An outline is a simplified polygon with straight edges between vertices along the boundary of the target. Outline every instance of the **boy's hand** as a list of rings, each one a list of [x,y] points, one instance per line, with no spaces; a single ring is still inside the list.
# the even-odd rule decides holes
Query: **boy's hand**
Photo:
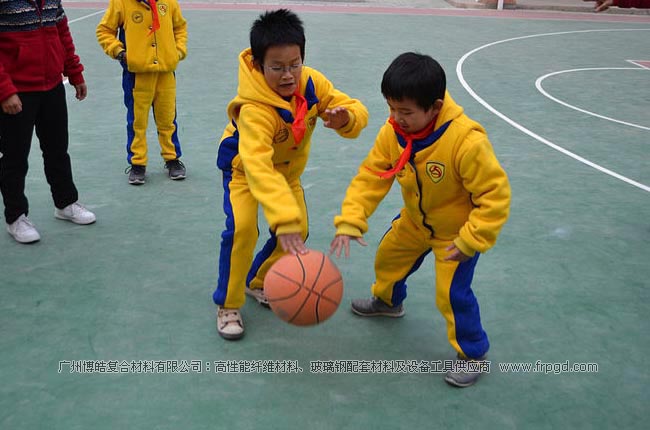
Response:
[[[2,111],[7,114],[15,115],[22,111],[22,104],[21,100],[17,94],[13,94],[13,95],[1,102]]]
[[[283,250],[288,253],[292,255],[302,254],[306,254],[308,251],[302,238],[300,233],[291,233],[289,234],[282,234],[277,236]]]
[[[362,246],[367,246],[367,244],[362,237],[357,237],[345,235],[337,235],[331,243],[330,248],[329,254],[336,252],[336,257],[340,258],[342,247],[345,251],[345,257],[348,258],[350,254],[350,240],[352,239],[359,243]]]
[[[585,1],[595,1],[596,3],[595,8],[594,8],[596,12],[601,12],[607,10],[611,5],[612,7],[613,1],[611,0],[582,0]]]
[[[80,84],[74,85],[76,92],[76,98],[80,101],[84,100],[86,98],[87,94],[87,86],[84,82]]]
[[[339,129],[347,125],[350,119],[350,115],[346,108],[342,107],[337,107],[333,109],[328,109],[324,112],[327,116],[327,121],[323,122],[325,127],[335,129]]]
[[[444,261],[457,261],[462,263],[463,262],[468,261],[471,257],[468,256],[463,253],[457,248],[455,244],[452,243],[452,244],[447,247],[446,250],[452,252],[448,256],[444,258]]]

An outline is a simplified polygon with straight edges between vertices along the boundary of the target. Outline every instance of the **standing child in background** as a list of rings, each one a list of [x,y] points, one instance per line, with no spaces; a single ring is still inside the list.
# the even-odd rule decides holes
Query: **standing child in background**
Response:
[[[445,380],[452,385],[463,387],[473,384],[480,374],[480,363],[473,363],[468,372],[462,369],[468,360],[481,361],[489,348],[488,338],[481,325],[478,303],[471,289],[473,274],[479,255],[494,245],[498,234],[509,214],[510,188],[506,174],[499,164],[483,127],[466,116],[446,91],[446,78],[443,68],[429,56],[413,53],[406,53],[397,57],[384,73],[381,90],[390,108],[390,117],[378,134],[374,145],[349,186],[343,202],[341,215],[335,217],[336,236],[332,242],[330,252],[340,256],[342,249],[349,257],[349,243],[352,239],[365,246],[362,236],[368,229],[368,219],[391,188],[395,176],[401,187],[404,205],[378,246],[375,262],[375,281],[371,289],[373,298],[352,300],[352,311],[359,316],[401,317],[405,314],[402,303],[406,296],[406,279],[418,269],[427,254],[433,251],[435,259],[436,287],[436,304],[447,322],[447,333],[450,342],[458,354],[457,366],[446,374]]]
[[[44,0],[37,2],[9,0],[0,2],[0,186],[5,208],[4,213],[8,232],[18,243],[31,243],[40,240],[40,235],[28,218],[29,206],[25,191],[25,180],[28,170],[28,161],[32,138],[35,128],[43,156],[44,170],[55,206],[54,217],[83,225],[94,223],[96,216],[78,203],[78,193],[73,180],[69,153],[68,116],[65,91],[62,75],[67,76],[75,91],[77,100],[84,100],[87,95],[87,89],[82,72],[83,68],[75,49],[65,13],[60,0]]]
[[[218,152],[217,166],[222,171],[226,228],[223,232],[219,260],[219,277],[213,299],[217,307],[217,331],[224,339],[240,339],[244,334],[244,326],[239,309],[245,304],[245,294],[253,296],[259,303],[269,306],[262,289],[264,277],[271,265],[285,253],[297,254],[307,252],[304,242],[308,234],[308,220],[306,204],[300,178],[308,159],[312,134],[319,116],[325,121],[323,126],[336,130],[342,137],[355,138],[367,124],[367,110],[360,102],[337,90],[320,72],[303,65],[305,54],[305,36],[301,20],[289,10],[282,9],[264,13],[253,23],[250,33],[250,48],[242,51],[239,57],[238,95],[229,103],[227,111],[231,121],[223,133]],[[253,255],[258,237],[258,208],[260,204],[270,227],[270,238],[253,261]]]
[[[178,159],[182,156],[176,120],[176,85],[175,70],[179,61],[185,59],[187,52],[187,27],[177,0],[121,0],[110,0],[108,8],[96,30],[98,41],[105,53],[121,63],[123,70],[122,86],[124,91],[124,100],[127,110],[127,160],[130,165],[129,183],[135,185],[145,184],[147,149],[146,134],[150,109],[152,105],[162,155],[171,180],[180,180],[186,177],[185,165]]]

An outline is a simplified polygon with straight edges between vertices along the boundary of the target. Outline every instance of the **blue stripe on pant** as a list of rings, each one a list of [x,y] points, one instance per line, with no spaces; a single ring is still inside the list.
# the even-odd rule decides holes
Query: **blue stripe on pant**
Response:
[[[135,74],[128,71],[126,67],[123,67],[122,85],[124,96],[124,103],[127,110],[126,119],[127,143],[126,141],[127,161],[131,165],[131,160],[134,154],[131,150],[131,145],[135,137],[135,132],[133,127],[134,119],[134,104],[133,91],[135,84]]]
[[[218,285],[213,294],[213,300],[215,304],[223,305],[226,299],[227,291],[227,287],[231,266],[231,258],[235,228],[233,212],[229,197],[229,185],[232,179],[232,175],[231,171],[222,171],[223,175],[224,200],[223,205],[224,212],[226,216],[226,227],[222,234],[221,248],[219,256],[219,266]]]
[[[475,268],[480,254],[476,253],[474,257],[467,261],[460,263],[457,267],[453,276],[449,292],[449,298],[455,322],[455,328],[456,340],[462,351],[467,357],[474,358],[480,358],[489,350],[489,342],[486,334],[482,327],[480,319],[480,314],[478,302],[471,288]]]
[[[254,260],[250,270],[247,276],[246,282],[246,286],[250,286],[251,283],[256,276],[262,266],[266,260],[268,260],[277,246],[277,237],[273,232],[269,230],[270,237],[267,241],[262,249],[256,256]]]

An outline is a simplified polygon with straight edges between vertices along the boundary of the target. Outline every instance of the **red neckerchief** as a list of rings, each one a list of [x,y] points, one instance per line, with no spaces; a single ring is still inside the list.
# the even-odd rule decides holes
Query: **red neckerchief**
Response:
[[[156,31],[160,28],[160,24],[157,5],[155,0],[149,0],[149,4],[151,9],[152,15],[152,28],[148,35],[150,35]]]
[[[301,142],[306,132],[305,117],[307,113],[307,102],[304,96],[300,94],[298,88],[294,94],[296,107],[296,111],[294,116],[294,120],[292,124],[292,130],[294,138],[294,143],[297,147]]]
[[[413,141],[423,139],[429,136],[434,131],[437,115],[426,128],[417,133],[411,134],[405,132],[393,118],[389,118],[389,122],[397,134],[404,138],[406,145],[395,166],[390,170],[383,172],[370,171],[383,179],[389,179],[403,169],[403,168],[410,159],[412,151]]]

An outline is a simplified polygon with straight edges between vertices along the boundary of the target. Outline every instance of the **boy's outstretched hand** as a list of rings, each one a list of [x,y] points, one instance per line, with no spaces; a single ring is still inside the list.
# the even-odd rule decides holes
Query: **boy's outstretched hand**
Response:
[[[283,250],[288,253],[292,255],[302,254],[306,254],[308,251],[302,238],[300,233],[291,233],[289,234],[281,234],[277,236]]]
[[[363,246],[367,246],[367,244],[362,237],[357,237],[345,235],[337,235],[331,243],[330,248],[329,254],[336,253],[336,257],[339,258],[341,254],[341,250],[344,249],[345,251],[345,257],[348,258],[350,254],[350,240],[352,239],[359,243],[359,244]]]
[[[328,109],[324,112],[327,116],[327,121],[323,122],[325,127],[335,129],[339,129],[343,127],[349,123],[350,117],[349,113],[346,108],[342,107],[337,107],[333,109]]]
[[[468,256],[463,253],[457,248],[455,244],[452,243],[452,244],[447,247],[446,250],[451,252],[448,256],[444,258],[444,261],[457,261],[462,263],[463,262],[468,261],[471,257]]]

